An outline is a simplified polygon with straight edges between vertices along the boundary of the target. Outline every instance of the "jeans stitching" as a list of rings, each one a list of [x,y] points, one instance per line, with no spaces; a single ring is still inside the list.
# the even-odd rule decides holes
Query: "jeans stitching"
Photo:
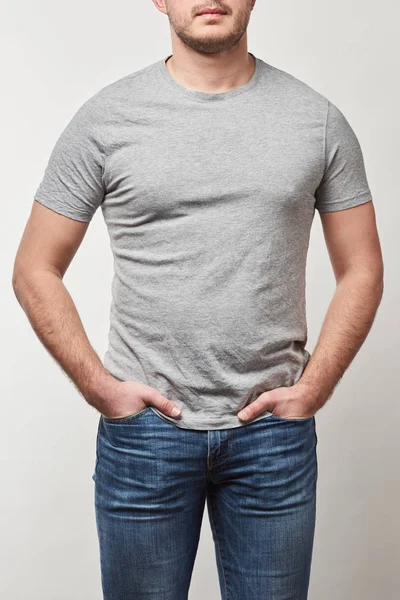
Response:
[[[101,419],[100,417],[98,424],[96,438],[96,446],[95,463],[94,470],[92,476],[93,481],[95,481],[96,477],[96,473],[98,464],[99,456],[99,439],[100,433]]]
[[[271,417],[282,421],[292,422],[303,421],[308,421],[313,419],[315,417],[313,416],[305,418],[287,418],[279,416],[272,414]]]
[[[110,418],[104,417],[102,414],[102,418],[105,423],[117,424],[122,423],[126,423],[144,414],[149,410],[150,410],[150,406],[147,406],[142,409],[138,411],[131,415],[125,416],[127,417],[117,418]]]
[[[226,600],[229,600],[228,588],[225,570],[224,565],[220,540],[218,533],[218,529],[217,522],[215,517],[214,508],[214,503],[211,495],[210,501],[210,505],[211,511],[210,515],[213,522],[216,538],[218,551],[220,559],[223,577],[225,588]]]

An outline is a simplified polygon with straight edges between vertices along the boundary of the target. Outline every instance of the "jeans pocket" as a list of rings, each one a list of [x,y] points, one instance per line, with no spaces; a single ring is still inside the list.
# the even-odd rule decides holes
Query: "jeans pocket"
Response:
[[[111,424],[126,424],[135,419],[143,415],[149,411],[150,410],[150,406],[148,405],[132,414],[125,417],[111,418],[106,417],[103,415],[101,415],[103,422]]]
[[[272,413],[271,416],[271,417],[281,421],[294,422],[302,422],[309,421],[313,419],[314,419],[314,415],[310,417],[287,418],[285,417],[278,416]]]

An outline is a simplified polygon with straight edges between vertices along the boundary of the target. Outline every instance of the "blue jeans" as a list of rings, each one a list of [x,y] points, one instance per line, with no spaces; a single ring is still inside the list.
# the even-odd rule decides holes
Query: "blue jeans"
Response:
[[[99,543],[103,599],[108,600],[187,600],[206,501],[214,543],[222,600],[306,600],[308,592],[315,524],[317,469],[315,417],[303,419],[286,419],[272,415],[232,429],[206,430],[183,429],[161,417],[148,406],[132,416],[121,419],[107,419],[100,415],[97,439],[96,466],[93,474],[96,521]]]

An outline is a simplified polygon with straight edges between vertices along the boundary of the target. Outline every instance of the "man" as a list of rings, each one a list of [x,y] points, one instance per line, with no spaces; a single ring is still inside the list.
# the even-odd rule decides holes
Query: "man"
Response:
[[[13,281],[15,293],[37,334],[88,402],[100,412],[94,480],[104,599],[111,600],[186,600],[206,501],[213,534],[222,598],[230,600],[303,599],[307,597],[314,535],[317,475],[315,414],[326,402],[368,334],[383,293],[383,265],[372,198],[357,137],[340,109],[301,80],[247,52],[247,28],[254,0],[197,3],[193,0],[153,0],[154,5],[169,18],[173,53],[104,87],[79,108],[57,141],[40,184],[16,258]],[[103,364],[88,341],[74,303],[61,281],[98,206],[102,211],[110,236],[115,268],[108,349]],[[307,332],[305,312],[305,269],[310,229],[316,208],[319,213],[337,285],[313,355],[306,350]]]

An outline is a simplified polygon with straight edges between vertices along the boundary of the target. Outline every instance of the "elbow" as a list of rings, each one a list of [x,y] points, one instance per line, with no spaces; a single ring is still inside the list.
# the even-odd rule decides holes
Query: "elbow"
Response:
[[[377,298],[379,304],[383,296],[384,290],[384,273],[383,264],[375,269],[369,273],[370,284],[372,289],[374,290]]]
[[[29,286],[29,283],[32,278],[33,273],[31,268],[27,265],[23,264],[19,261],[15,261],[14,265],[11,282],[12,288],[16,297],[20,304],[22,303],[22,298],[26,290]]]
[[[376,302],[379,307],[383,296],[385,286],[383,264],[382,267],[375,270],[369,274],[369,284],[370,288],[373,292],[376,299]]]
[[[377,290],[378,288],[379,301],[381,300],[384,292],[385,284],[385,273],[383,260],[381,257],[381,259],[378,263],[376,268],[374,271],[374,277],[376,282]]]
[[[12,278],[11,282],[13,291],[15,296],[19,302],[21,302],[22,292],[24,286],[23,283],[24,279],[24,274],[18,269],[14,267],[13,273],[12,274]]]

